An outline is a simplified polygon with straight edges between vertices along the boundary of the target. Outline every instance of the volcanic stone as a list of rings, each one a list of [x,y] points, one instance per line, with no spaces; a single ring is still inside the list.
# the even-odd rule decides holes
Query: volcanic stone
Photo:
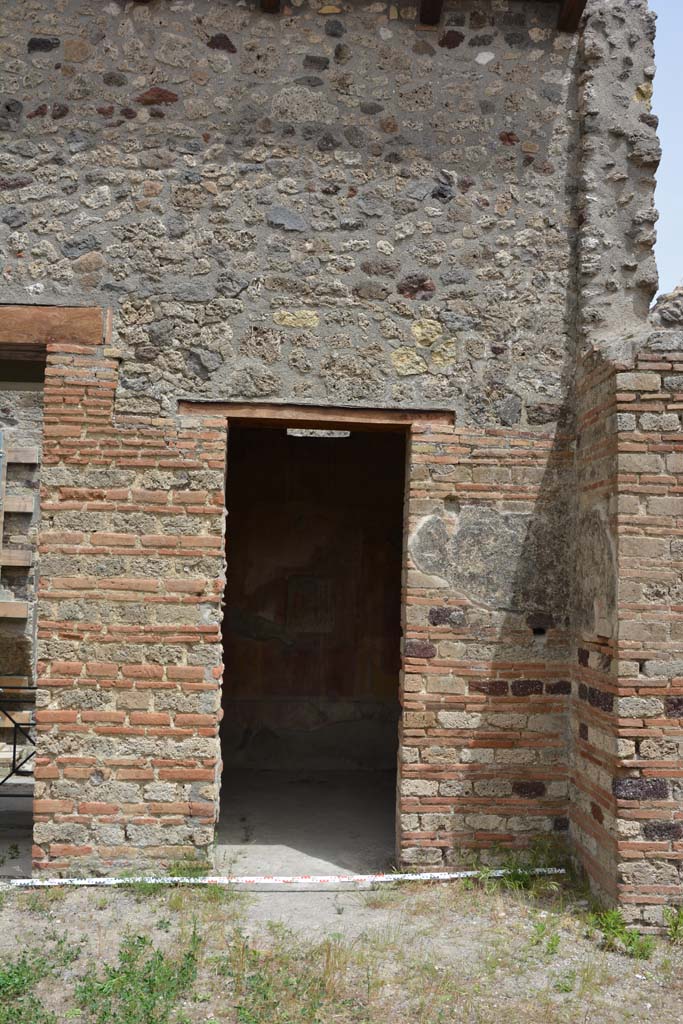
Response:
[[[329,66],[329,58],[323,56],[313,55],[305,55],[303,63],[304,68],[311,70],[322,71],[326,70]]]
[[[448,30],[439,40],[439,46],[443,48],[452,49],[456,48],[461,45],[465,37],[462,33],[454,30]]]
[[[28,217],[23,209],[16,207],[9,206],[4,209],[0,217],[3,223],[14,229],[21,227],[28,222]]]
[[[49,37],[32,37],[29,39],[27,48],[29,53],[38,52],[49,52],[59,47],[60,43],[60,38],[53,36]]]
[[[301,214],[288,208],[280,206],[272,206],[268,211],[266,215],[267,223],[271,226],[287,231],[302,232],[308,230],[308,224]]]
[[[172,91],[155,85],[136,97],[136,102],[143,104],[141,105],[149,106],[161,104],[170,104],[178,101],[178,95]]]
[[[99,245],[98,241],[94,235],[89,235],[79,239],[74,239],[63,242],[61,246],[62,253],[68,258],[73,259],[98,249]]]
[[[212,36],[211,36],[207,43],[210,48],[230,53],[235,53],[237,52],[236,48],[227,34],[223,33],[218,33]]]
[[[103,76],[103,80],[105,84],[116,87],[121,87],[127,83],[127,78],[123,73],[116,71],[106,72]]]
[[[331,19],[325,22],[325,30],[326,34],[332,37],[340,37],[344,35],[346,31],[345,27],[341,21],[337,19]]]

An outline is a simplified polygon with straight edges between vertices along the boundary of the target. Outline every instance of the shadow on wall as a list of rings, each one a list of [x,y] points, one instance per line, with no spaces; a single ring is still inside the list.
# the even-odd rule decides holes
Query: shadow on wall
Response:
[[[458,441],[473,445],[466,459],[455,466],[490,482],[486,493],[474,498],[470,480],[453,485],[454,495],[419,523],[410,540],[411,561],[441,589],[429,592],[435,606],[429,609],[428,634],[431,642],[421,652],[439,659],[441,676],[432,667],[422,678],[428,715],[427,746],[416,745],[428,773],[436,767],[443,776],[437,795],[453,797],[447,818],[422,815],[422,832],[441,838],[448,863],[459,864],[476,848],[487,859],[496,859],[494,847],[522,847],[535,835],[566,834],[568,827],[568,737],[569,665],[571,654],[571,573],[573,542],[573,453],[568,404],[562,408],[554,438],[544,433],[531,448],[528,433],[497,437],[495,447],[476,434]],[[420,764],[405,764],[403,781],[420,778]],[[424,857],[408,852],[408,858],[427,863]],[[432,467],[443,479],[444,463]]]

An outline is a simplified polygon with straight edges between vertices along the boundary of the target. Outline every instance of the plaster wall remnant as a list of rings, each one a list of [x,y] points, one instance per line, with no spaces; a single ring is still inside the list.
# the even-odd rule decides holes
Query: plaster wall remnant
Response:
[[[35,870],[55,874],[154,867],[212,847],[220,778],[221,598],[224,586],[225,472],[229,414],[215,403],[423,412],[408,425],[398,821],[398,857],[407,866],[459,865],[476,849],[485,859],[551,834],[571,843],[598,888],[645,928],[662,924],[662,904],[683,898],[680,853],[683,634],[679,630],[683,349],[680,296],[648,309],[656,289],[653,190],[659,151],[652,109],[654,19],[645,0],[588,0],[578,34],[558,30],[558,17],[576,19],[581,4],[506,0],[451,0],[433,29],[416,25],[416,5],[285,6],[278,14],[224,0],[44,4],[33,1],[4,5],[0,180],[4,303],[112,309],[105,333],[96,337],[42,336],[48,355],[44,402],[38,661],[39,751],[36,770]]]

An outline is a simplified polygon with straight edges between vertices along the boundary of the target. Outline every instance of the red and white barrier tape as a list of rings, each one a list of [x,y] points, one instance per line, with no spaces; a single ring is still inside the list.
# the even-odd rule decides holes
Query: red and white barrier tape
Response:
[[[0,889],[68,887],[122,887],[137,883],[165,886],[194,885],[215,885],[233,889],[244,889],[256,891],[313,891],[327,888],[332,890],[341,888],[360,889],[381,885],[412,881],[435,882],[446,882],[454,880],[481,877],[483,872],[476,870],[446,872],[390,873],[337,875],[263,876],[253,875],[182,877],[158,876],[5,879],[0,882]],[[530,874],[543,876],[564,874],[564,868],[535,868],[528,870]],[[486,878],[502,878],[510,873],[504,869],[486,870]]]

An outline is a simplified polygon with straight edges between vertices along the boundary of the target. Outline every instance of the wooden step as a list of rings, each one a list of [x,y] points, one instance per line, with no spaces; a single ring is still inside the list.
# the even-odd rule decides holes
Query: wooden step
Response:
[[[28,616],[28,602],[24,601],[0,600],[0,619],[26,619]]]
[[[19,464],[37,465],[40,461],[40,448],[32,446],[7,447],[6,455],[8,463]]]
[[[15,722],[22,726],[27,726],[31,724],[32,720],[32,711],[28,710],[16,710],[8,709],[11,718],[4,712],[0,711],[0,730],[5,729],[12,729]]]
[[[32,514],[35,510],[35,495],[6,495],[4,501],[4,511],[7,513]]]
[[[4,687],[10,687],[14,688],[19,687],[23,689],[34,689],[30,685],[29,678],[25,676],[13,675],[0,675],[0,691]]]
[[[12,768],[12,755],[10,747],[9,751],[4,752],[0,751],[0,780]],[[33,775],[33,765],[34,759],[30,758],[22,767],[14,778],[18,777],[20,778],[26,775],[30,777]],[[19,762],[28,755],[31,748],[28,744],[17,751]],[[8,795],[3,785],[0,789],[0,798],[4,795]],[[22,753],[25,749],[26,754]]]
[[[2,549],[0,552],[0,566],[19,567],[29,567],[33,565],[34,555],[33,551],[29,549]]]

